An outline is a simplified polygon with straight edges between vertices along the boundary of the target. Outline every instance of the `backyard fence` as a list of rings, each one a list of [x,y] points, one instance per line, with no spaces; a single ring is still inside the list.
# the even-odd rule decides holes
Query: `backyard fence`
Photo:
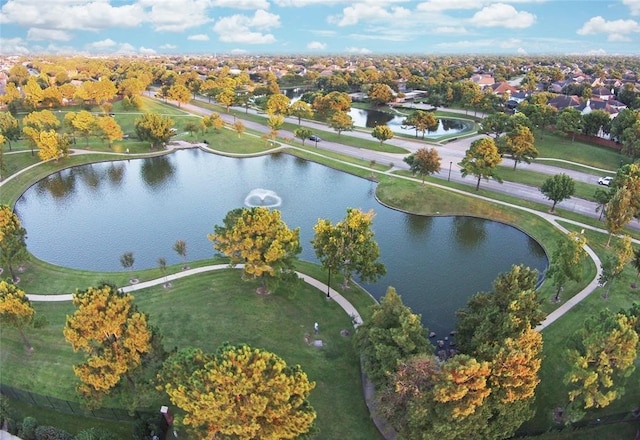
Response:
[[[134,421],[137,417],[131,416],[127,410],[114,408],[101,408],[93,410],[87,408],[80,403],[64,400],[50,396],[46,396],[23,390],[4,384],[0,384],[0,393],[12,399],[43,408],[45,408],[64,413],[85,417],[89,417],[128,422]],[[144,412],[145,416],[148,413]]]

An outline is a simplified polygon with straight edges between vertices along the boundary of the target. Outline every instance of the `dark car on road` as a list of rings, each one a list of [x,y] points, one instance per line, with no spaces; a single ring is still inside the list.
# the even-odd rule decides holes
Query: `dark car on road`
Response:
[[[311,135],[309,138],[309,140],[316,142],[317,142],[321,141],[321,138],[319,136],[315,135]]]

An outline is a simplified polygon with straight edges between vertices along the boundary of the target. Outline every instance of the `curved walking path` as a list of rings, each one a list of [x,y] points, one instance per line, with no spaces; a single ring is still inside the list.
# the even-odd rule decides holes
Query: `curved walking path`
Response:
[[[119,288],[119,290],[125,293],[129,293],[177,280],[181,278],[203,273],[230,268],[241,269],[245,267],[241,263],[233,267],[227,264],[218,264],[189,269],[155,279],[142,282]],[[355,328],[363,323],[361,316],[355,307],[339,293],[332,288],[329,288],[329,292],[330,298],[334,301],[351,317]],[[56,294],[52,295],[26,294],[30,301],[39,302],[63,302],[72,300],[72,294]],[[305,282],[326,294],[328,286],[320,281],[305,274],[300,272],[295,273]]]

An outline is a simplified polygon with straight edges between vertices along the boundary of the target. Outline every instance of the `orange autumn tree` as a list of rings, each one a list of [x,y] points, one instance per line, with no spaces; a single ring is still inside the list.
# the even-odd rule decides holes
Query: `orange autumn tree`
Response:
[[[77,290],[73,295],[73,303],[76,307],[75,313],[67,317],[64,333],[65,338],[72,346],[74,350],[87,353],[86,361],[73,367],[75,373],[81,382],[77,389],[90,406],[99,406],[102,399],[108,393],[136,368],[142,364],[142,356],[151,350],[152,331],[149,327],[146,315],[138,311],[133,302],[133,296],[119,292],[114,286],[105,284],[98,287],[91,287],[83,291]]]
[[[214,356],[195,348],[182,349],[168,358],[158,376],[159,387],[166,391],[172,403],[185,412],[182,423],[195,431],[198,438],[231,438],[239,440],[261,439],[266,440],[294,439],[310,430],[317,414],[308,401],[308,396],[315,386],[298,365],[291,367],[275,354],[245,345],[235,346],[224,344]]]
[[[16,328],[19,332],[23,340],[25,347],[31,352],[33,349],[24,332],[24,328],[32,324],[35,313],[35,311],[25,293],[15,285],[4,281],[0,281],[0,322],[4,326],[10,326]]]
[[[492,391],[487,384],[491,371],[489,362],[480,362],[467,355],[457,355],[443,363],[433,391],[433,397],[436,402],[447,404],[453,419],[462,419],[472,414],[480,407]]]

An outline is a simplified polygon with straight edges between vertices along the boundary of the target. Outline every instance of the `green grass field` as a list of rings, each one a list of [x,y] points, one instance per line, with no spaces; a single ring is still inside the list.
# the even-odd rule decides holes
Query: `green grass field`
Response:
[[[212,351],[221,341],[250,342],[275,352],[291,363],[299,363],[318,384],[311,401],[318,411],[319,438],[380,438],[370,421],[361,393],[358,362],[349,340],[339,336],[339,329],[350,327],[350,319],[321,293],[306,286],[289,288],[268,297],[255,296],[251,284],[240,281],[235,271],[209,274],[178,281],[170,290],[157,287],[136,293],[136,301],[165,335],[166,347],[195,345]],[[75,379],[69,366],[80,359],[62,339],[61,331],[65,316],[73,311],[70,304],[35,304],[40,315],[49,323],[44,327],[27,331],[36,352],[26,355],[16,331],[1,328],[0,369],[3,382],[73,400]],[[549,253],[561,233],[534,215],[414,181],[381,176],[376,195],[387,205],[424,215],[452,215],[453,214],[482,216],[515,225],[537,239]],[[544,362],[541,370],[541,383],[537,391],[536,416],[522,427],[529,432],[545,431],[555,427],[551,419],[552,409],[566,404],[566,389],[561,380],[567,367],[563,357],[566,340],[587,316],[607,306],[614,311],[638,301],[638,291],[629,287],[638,275],[629,266],[613,287],[608,300],[603,300],[598,290],[544,331]],[[129,273],[108,273],[108,274],[74,271],[33,260],[22,275],[21,288],[29,293],[68,293],[107,280],[122,286],[127,283]],[[581,162],[581,165],[553,163],[561,167],[586,169],[585,166],[598,167],[612,172],[621,164],[622,157],[614,151],[569,140],[546,132],[543,139],[535,141],[541,157]],[[110,160],[115,157],[107,154],[73,156],[58,163],[51,162],[30,170],[2,187],[0,202],[12,204],[27,187],[46,175],[68,166],[96,160]],[[206,139],[212,147],[230,153],[255,154],[265,150],[265,141],[249,132],[239,136],[231,130],[192,135],[181,131],[178,136],[184,140],[200,141]],[[295,154],[369,179],[373,172],[368,162],[336,154],[317,156],[309,145]],[[627,393],[605,410],[589,411],[587,417],[592,418],[630,410],[638,405],[637,396],[640,395],[640,372],[632,374],[627,385]],[[483,189],[477,192],[464,185],[428,177],[428,182],[541,211],[548,210],[549,205],[527,202]],[[540,438],[597,438],[602,439],[626,438],[623,434],[632,432],[633,425],[615,425],[614,430],[622,437],[605,434],[604,427],[573,433],[567,430]],[[16,142],[11,148],[22,153],[9,154],[5,144],[6,176],[37,162],[26,146]],[[145,98],[145,109],[171,115],[180,131],[191,117],[175,107]],[[149,153],[148,146],[128,139],[112,148],[98,141],[90,144],[91,151],[109,153],[130,148],[130,153]],[[326,338],[325,350],[311,349],[300,340],[315,321],[321,322],[321,337]],[[547,177],[518,169],[513,173],[505,167],[504,179],[533,185]],[[584,282],[567,285],[562,295],[564,302],[581,289],[595,272],[593,263],[583,263]],[[607,235],[586,231],[589,243],[601,258],[612,251],[604,246]],[[372,298],[355,290],[342,293],[365,315]],[[130,132],[137,114],[122,112],[114,105],[117,121]],[[556,208],[559,215],[602,228],[602,222],[563,211],[562,203]],[[352,139],[345,132],[338,140],[364,148],[379,146],[379,142]],[[549,301],[553,289],[545,283],[540,290],[546,312],[553,310],[557,305]],[[591,184],[576,184],[578,197],[591,197],[597,186]],[[304,271],[324,281],[326,274],[315,265],[301,262]],[[135,273],[143,281],[161,276],[158,269]],[[376,164],[374,168],[382,171],[388,164]],[[211,262],[189,262],[191,266],[207,264]],[[181,270],[178,266],[168,268],[169,273]],[[320,136],[338,135],[328,130]],[[352,162],[362,168],[354,168],[344,162]],[[566,225],[569,229],[580,230],[580,227]],[[601,172],[592,170],[595,179]],[[628,231],[638,239],[638,232]]]

